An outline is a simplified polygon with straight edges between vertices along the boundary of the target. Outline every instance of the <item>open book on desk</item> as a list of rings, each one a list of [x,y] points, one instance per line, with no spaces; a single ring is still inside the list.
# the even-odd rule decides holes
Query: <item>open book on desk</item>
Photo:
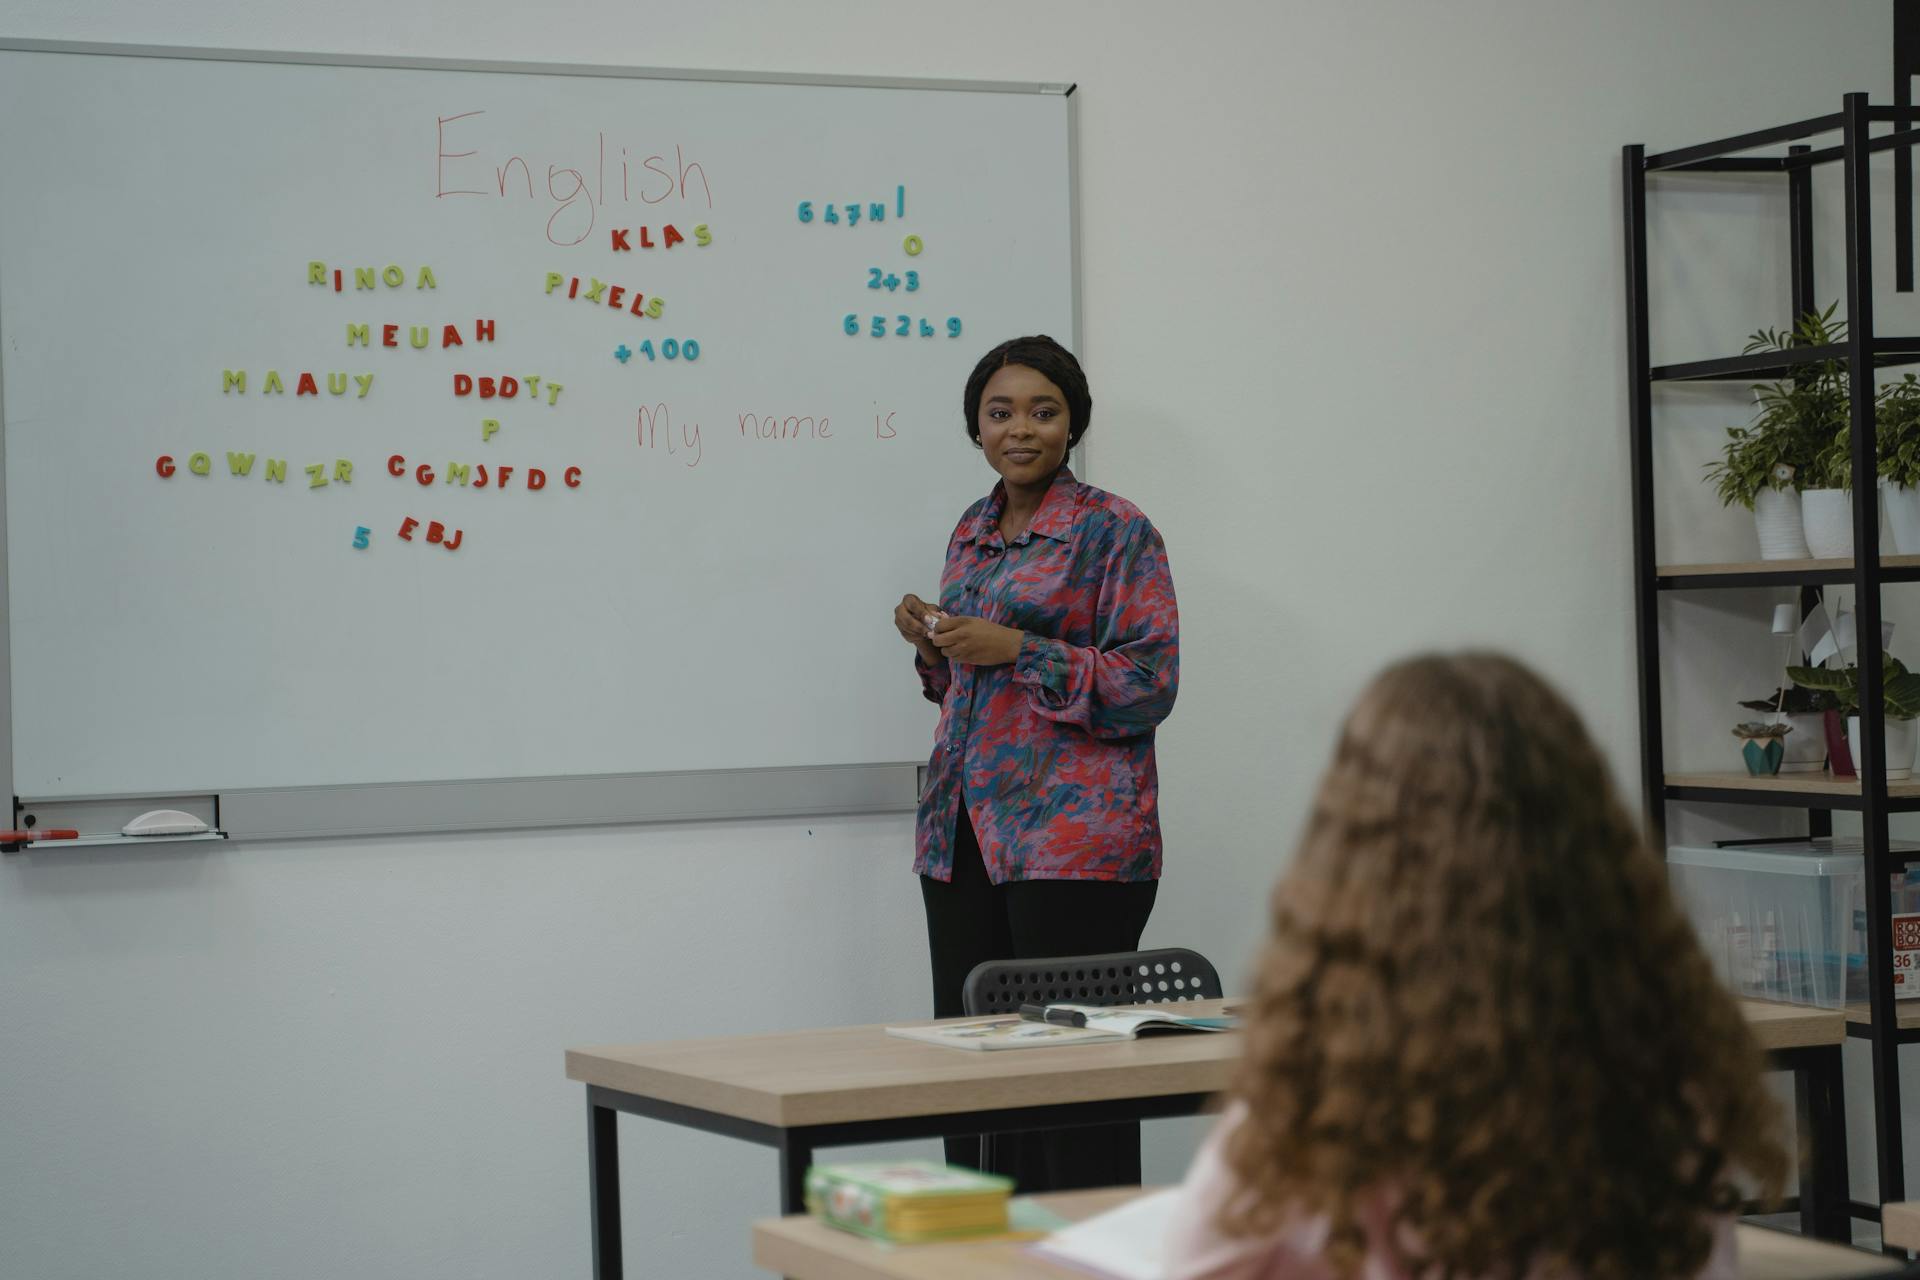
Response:
[[[1181,1193],[1178,1187],[1145,1193],[1100,1215],[1066,1226],[1029,1247],[1031,1251],[1104,1280],[1161,1280],[1166,1274],[1166,1242]]]
[[[1006,1016],[922,1026],[885,1028],[890,1035],[956,1048],[983,1051],[1075,1044],[1107,1043],[1160,1032],[1222,1032],[1239,1026],[1237,1017],[1196,1017],[1145,1007],[1109,1008],[1089,1005],[1055,1004],[1046,1007],[1051,1011],[1070,1011],[1083,1015],[1084,1026]]]

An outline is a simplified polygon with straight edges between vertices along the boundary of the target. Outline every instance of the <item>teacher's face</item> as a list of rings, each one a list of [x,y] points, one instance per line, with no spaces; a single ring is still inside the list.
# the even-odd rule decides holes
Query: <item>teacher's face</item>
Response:
[[[1035,370],[1022,365],[1010,365],[997,370],[986,383],[981,396],[978,425],[982,449],[989,464],[1012,489],[1044,489],[1065,460],[1071,431],[1070,416],[1064,395],[1056,385]]]

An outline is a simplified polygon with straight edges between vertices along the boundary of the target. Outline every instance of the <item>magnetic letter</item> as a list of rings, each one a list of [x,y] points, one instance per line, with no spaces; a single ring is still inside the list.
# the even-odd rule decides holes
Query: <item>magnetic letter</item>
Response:
[[[287,463],[284,459],[267,459],[264,465],[262,477],[272,482],[285,483]]]
[[[246,374],[244,370],[236,372],[231,370],[223,370],[223,395],[232,390],[237,390],[244,394],[246,386]]]
[[[558,395],[563,388],[563,385],[549,380],[548,385],[549,405],[552,406],[556,404]]]
[[[469,468],[467,464],[456,462],[448,462],[446,470],[445,482],[449,484],[460,483],[463,487],[469,483]]]
[[[493,341],[495,337],[495,322],[491,319],[477,319],[475,323],[476,333],[476,342],[483,341]]]
[[[590,277],[591,283],[586,296],[588,301],[597,303],[606,287],[606,283]]]
[[[439,521],[432,521],[428,523],[427,542],[431,544],[440,543],[443,539],[444,527]]]
[[[249,453],[237,453],[229,450],[226,455],[230,468],[230,473],[237,476],[249,476],[256,455]]]
[[[385,324],[381,327],[383,332],[382,343],[383,347],[397,347],[397,324]]]
[[[655,247],[649,235],[649,229],[646,225],[638,228],[641,248],[650,249]]]
[[[478,488],[485,488],[488,482],[487,473],[487,469],[485,464],[478,464],[476,467],[476,476],[473,487]]]
[[[528,468],[527,487],[530,491],[536,491],[544,488],[546,481],[545,473],[540,468]]]
[[[340,483],[351,483],[352,473],[352,461],[345,459],[336,459],[333,479]]]
[[[497,478],[496,483],[499,488],[504,489],[511,476],[514,469],[511,465],[500,465],[497,470]]]
[[[490,376],[481,376],[477,381],[479,398],[484,399],[491,398],[498,393],[494,379]]]
[[[459,546],[461,542],[463,534],[463,530],[455,530],[452,538],[443,542],[444,548],[450,551],[456,550]]]
[[[423,325],[410,326],[409,335],[411,346],[417,349],[425,349],[428,345],[430,338],[430,329]]]
[[[161,455],[156,462],[156,473],[163,478],[171,477],[176,469],[174,459],[169,455]]]
[[[313,375],[309,372],[303,371],[300,375],[296,390],[296,395],[318,395],[318,387]]]
[[[418,527],[419,522],[410,516],[405,518],[398,532],[398,536],[404,540],[412,541],[412,530]]]
[[[403,455],[395,454],[388,459],[387,468],[390,474],[397,477],[404,474],[405,466],[405,460]]]
[[[370,326],[365,324],[356,325],[349,322],[347,326],[347,345],[351,347],[356,344],[364,347],[369,345],[370,335]]]
[[[348,383],[348,375],[344,372],[329,372],[328,377],[328,391],[334,395],[342,395],[346,392]]]
[[[328,482],[325,464],[310,464],[304,468],[310,477],[310,488],[324,487]]]
[[[390,264],[384,271],[382,277],[388,287],[400,287],[404,282],[404,273],[399,266]]]
[[[549,294],[566,278],[561,273],[547,272],[545,278],[546,283],[545,292]]]
[[[446,324],[443,329],[443,349],[456,345],[463,345],[463,341],[460,336],[456,324]]]
[[[423,487],[429,486],[433,484],[435,477],[429,466],[421,463],[415,470],[415,476],[417,483]]]
[[[190,456],[188,467],[193,474],[204,476],[209,475],[211,464],[209,455],[203,452],[197,452]]]
[[[708,247],[712,241],[709,226],[705,224],[698,224],[694,229],[694,233],[697,247]]]
[[[506,399],[516,398],[519,388],[519,382],[511,375],[501,377],[499,384],[499,393],[501,398]]]
[[[646,309],[646,315],[651,318],[658,318],[662,315],[664,304],[663,299],[657,295],[649,299]]]
[[[607,301],[610,307],[617,308],[626,291],[622,286],[614,285],[609,289]]]
[[[423,265],[420,270],[416,289],[437,289],[437,282],[430,266]]]
[[[663,247],[670,248],[677,243],[684,241],[685,237],[671,224],[667,224],[663,230]]]
[[[631,247],[627,240],[627,231],[623,229],[612,229],[611,234],[612,244],[611,251],[631,251]]]
[[[470,394],[473,388],[472,378],[468,375],[463,373],[455,373],[454,378],[454,393],[456,397],[462,397]]]
[[[359,388],[357,398],[366,398],[374,378],[372,372],[363,375],[359,374],[354,375],[354,379]]]
[[[276,392],[285,394],[284,384],[277,370],[270,370],[263,384],[263,394]]]
[[[563,474],[563,483],[570,488],[579,488],[580,480],[582,473],[581,468],[577,466],[569,466]]]
[[[357,290],[362,289],[373,289],[375,285],[375,273],[372,267],[360,268],[356,267],[354,271]]]
[[[500,423],[495,419],[483,419],[481,423],[483,434],[483,443],[490,440],[491,436],[499,431]]]
[[[318,261],[309,261],[309,284],[326,284],[326,268],[324,262]]]
[[[523,375],[522,378],[529,390],[530,397],[537,397],[539,388],[540,378],[536,376],[531,376]]]

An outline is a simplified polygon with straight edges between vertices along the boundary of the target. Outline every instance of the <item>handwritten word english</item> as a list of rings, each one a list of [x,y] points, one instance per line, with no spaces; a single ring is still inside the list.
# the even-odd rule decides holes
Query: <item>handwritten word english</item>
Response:
[[[636,161],[628,147],[618,148],[617,188],[608,191],[609,159],[606,132],[596,132],[594,159],[588,164],[545,164],[546,197],[557,205],[545,223],[548,242],[561,246],[580,245],[592,232],[600,210],[612,200],[657,205],[677,197],[680,202],[702,199],[709,210],[714,204],[705,169],[676,143],[673,167],[668,167],[663,151]],[[473,196],[504,198],[525,188],[526,199],[536,198],[532,167],[521,154],[481,156],[481,146],[453,150],[466,142],[485,141],[487,125],[473,122],[488,113],[478,110],[436,117],[436,197]]]

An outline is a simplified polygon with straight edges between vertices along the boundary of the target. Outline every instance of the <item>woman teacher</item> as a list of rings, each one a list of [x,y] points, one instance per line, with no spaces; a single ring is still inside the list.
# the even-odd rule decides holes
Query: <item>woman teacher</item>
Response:
[[[1176,699],[1179,629],[1174,591],[1162,539],[1144,514],[1125,500],[1078,481],[1064,463],[1090,425],[1092,401],[1079,361],[1051,338],[1036,336],[1003,342],[978,362],[963,391],[966,432],[1000,479],[991,493],[964,512],[948,545],[937,606],[907,594],[895,611],[895,626],[913,649],[925,696],[942,707],[916,831],[916,862],[927,918],[936,1017],[960,1015],[963,980],[981,962],[1136,950],[1155,897],[1161,862],[1154,735]],[[1138,1123],[996,1140],[990,1162],[1029,1191],[1139,1182]],[[979,1164],[972,1139],[948,1139],[949,1162]]]

